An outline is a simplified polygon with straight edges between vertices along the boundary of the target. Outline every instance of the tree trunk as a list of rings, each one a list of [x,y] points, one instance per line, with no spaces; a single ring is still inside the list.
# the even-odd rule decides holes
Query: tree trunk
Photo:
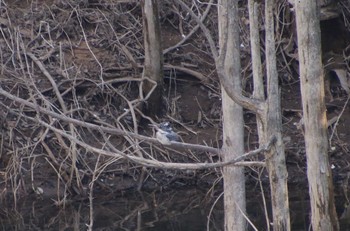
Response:
[[[148,100],[147,105],[147,111],[149,115],[153,116],[158,115],[161,111],[162,102],[163,80],[163,60],[161,42],[160,25],[159,21],[158,8],[158,4],[156,0],[141,0],[142,13],[143,17],[143,31],[145,52],[145,56],[143,73],[143,77],[147,77],[153,80],[157,83],[157,86],[152,94]],[[143,86],[143,91],[147,94],[150,92],[154,84],[146,80],[145,79]]]
[[[258,8],[258,3],[253,0],[248,0],[249,17],[250,33],[250,39],[252,59],[253,79],[253,84],[254,88],[253,97],[260,100],[265,100],[264,90],[263,77],[262,69],[261,54],[260,50],[261,48],[260,44],[259,25],[258,17],[259,13]],[[259,140],[259,144],[263,143],[260,140],[263,135],[263,126],[261,120],[257,117],[256,122],[257,120],[257,128]]]
[[[287,179],[288,175],[285,160],[285,151],[282,139],[282,124],[281,107],[276,58],[275,38],[274,27],[274,16],[273,11],[275,4],[275,0],[265,0],[265,28],[266,64],[267,86],[267,91],[268,97],[266,102],[264,119],[263,122],[263,129],[265,129],[263,143],[266,143],[273,134],[278,139],[275,145],[266,155],[266,162],[270,181],[273,216],[273,230],[275,231],[290,230],[290,221],[288,196]]]
[[[319,17],[319,6],[317,1],[309,0],[295,1],[296,11],[296,17],[298,44],[302,100],[303,108],[303,117],[305,132],[305,137],[307,161],[307,173],[309,184],[309,189],[311,204],[311,221],[313,230],[339,230],[339,226],[335,209],[333,192],[332,177],[328,156],[327,124],[326,113],[326,109],[324,99],[324,78],[321,57],[321,39]]]
[[[254,112],[262,122],[264,134],[261,142],[266,142],[275,136],[277,140],[275,145],[270,152],[265,155],[269,173],[272,195],[272,205],[274,220],[274,230],[290,230],[289,205],[288,201],[287,178],[287,173],[285,161],[285,155],[281,132],[282,128],[280,97],[278,86],[278,80],[276,62],[276,54],[274,34],[274,26],[273,7],[275,2],[272,0],[266,2],[266,46],[266,54],[268,85],[268,97],[267,101],[243,96],[241,92],[238,92],[235,88],[235,83],[230,76],[226,73],[225,66],[225,62],[228,61],[226,53],[231,51],[232,49],[228,47],[228,42],[229,28],[232,28],[227,23],[238,22],[239,18],[238,14],[232,12],[237,12],[238,8],[238,0],[227,0],[228,4],[233,4],[232,7],[226,7],[228,15],[230,13],[231,20],[227,22],[220,22],[220,26],[221,30],[220,35],[220,53],[217,51],[215,43],[210,34],[210,32],[188,6],[179,0],[176,0],[198,23],[207,39],[210,48],[215,60],[216,68],[222,87],[230,98],[240,105]],[[234,48],[238,50],[239,42],[239,34],[235,32],[239,27],[235,26],[233,35]],[[232,61],[237,64],[236,59],[240,57],[238,52],[232,57]],[[225,7],[226,4],[219,4],[219,7]]]
[[[235,92],[242,92],[240,73],[241,69],[240,61],[239,40],[238,6],[236,1],[221,0],[218,5],[219,32],[220,44],[220,49],[226,49],[226,54],[224,62],[224,69],[226,74],[231,79]],[[241,231],[246,230],[246,220],[244,216],[246,209],[244,167],[227,166],[223,168],[224,190],[225,224],[225,231]],[[227,94],[223,87],[221,87],[222,95],[223,121],[223,160],[227,161],[240,155],[240,153],[244,153],[244,128],[243,111],[242,107],[234,102]],[[223,33],[227,33],[227,41],[226,48],[223,47]]]

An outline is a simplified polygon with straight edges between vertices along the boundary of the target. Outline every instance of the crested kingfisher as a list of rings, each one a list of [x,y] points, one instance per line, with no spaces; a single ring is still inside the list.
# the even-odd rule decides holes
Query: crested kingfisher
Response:
[[[178,142],[180,139],[179,135],[175,132],[173,130],[169,122],[162,122],[164,123],[160,123],[159,126],[155,127],[157,128],[156,137],[159,141],[161,143],[165,145],[167,145],[172,144],[170,143],[174,141]]]

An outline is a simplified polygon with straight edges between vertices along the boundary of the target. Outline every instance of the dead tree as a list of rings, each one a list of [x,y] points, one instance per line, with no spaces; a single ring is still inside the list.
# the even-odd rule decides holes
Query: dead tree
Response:
[[[301,86],[303,110],[303,117],[305,132],[305,136],[307,163],[307,173],[309,185],[309,190],[311,202],[311,221],[313,230],[339,230],[339,226],[335,209],[333,192],[332,175],[329,163],[328,154],[327,124],[324,89],[324,77],[321,56],[321,39],[319,15],[319,5],[317,1],[295,1],[297,31]]]
[[[163,57],[161,43],[160,25],[158,11],[158,2],[155,0],[142,0],[141,3],[143,19],[143,32],[144,40],[145,58],[144,63],[143,76],[155,81],[157,84],[157,86],[152,93],[147,103],[147,110],[148,114],[153,116],[159,114],[161,109],[162,103],[163,79]],[[153,87],[153,83],[145,80],[143,84],[143,90],[147,95]]]
[[[276,64],[276,57],[274,33],[274,27],[273,8],[276,3],[272,0],[267,1],[265,5],[266,48],[267,76],[267,100],[258,99],[246,97],[235,90],[235,84],[225,70],[225,64],[226,52],[229,50],[228,45],[228,30],[223,31],[221,40],[220,52],[217,51],[215,43],[208,29],[200,20],[189,8],[186,4],[179,0],[177,1],[182,7],[187,10],[200,26],[209,43],[211,51],[215,60],[216,69],[222,85],[227,95],[237,103],[255,113],[261,122],[262,126],[263,136],[261,142],[266,142],[266,138],[270,136],[275,136],[277,140],[271,151],[267,152],[265,156],[270,179],[271,195],[273,215],[273,220],[274,230],[290,230],[290,221],[287,182],[287,171],[285,161],[285,155],[281,132],[282,126],[279,89],[278,82],[278,76]],[[232,17],[232,19],[226,21],[226,25],[219,25],[223,28],[230,28],[229,22],[239,21],[239,16],[236,14],[227,14],[226,17]],[[232,9],[238,9],[238,0],[227,0],[228,4],[232,4]],[[234,54],[235,57],[240,57],[238,50]],[[240,30],[236,26],[233,30]],[[239,36],[238,31],[234,35]],[[239,39],[232,38],[236,41]]]
[[[224,1],[219,1],[218,8],[219,31],[220,45],[221,46],[225,45],[225,41],[223,41],[227,32],[227,45],[225,48],[227,49],[224,64],[225,74],[231,79],[235,91],[242,92],[241,75],[240,76],[241,68],[239,50],[239,35],[239,31],[233,28],[239,28],[239,21],[235,20],[233,14],[238,14],[238,10],[230,2],[222,0]],[[228,166],[223,168],[224,192],[225,222],[225,230],[230,231],[230,230],[235,231],[246,230],[246,220],[244,216],[246,204],[245,191],[245,183],[244,168],[242,167]],[[223,159],[226,161],[234,158],[244,151],[244,129],[243,110],[241,106],[233,101],[227,94],[222,85],[221,89],[222,95],[223,125],[223,149],[225,149]],[[228,28],[223,27],[228,24]]]
[[[275,231],[280,230],[290,230],[290,221],[288,196],[287,179],[288,175],[285,160],[285,150],[282,138],[282,124],[281,101],[278,79],[276,57],[274,17],[274,6],[276,6],[275,0],[265,0],[265,49],[266,67],[267,85],[267,92],[268,96],[264,110],[263,129],[263,144],[268,140],[270,136],[275,135],[277,139],[276,146],[265,155],[270,182],[273,213],[273,227]]]

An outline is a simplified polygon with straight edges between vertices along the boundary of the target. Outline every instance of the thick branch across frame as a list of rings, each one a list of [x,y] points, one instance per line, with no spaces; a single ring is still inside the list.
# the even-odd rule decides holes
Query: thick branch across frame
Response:
[[[276,139],[272,137],[268,144],[264,145],[260,148],[244,154],[230,161],[213,163],[173,163],[157,161],[135,156],[127,155],[120,151],[110,152],[112,151],[103,150],[89,145],[82,141],[77,139],[66,132],[56,128],[45,122],[36,118],[31,117],[27,117],[28,119],[33,120],[55,132],[71,140],[73,140],[79,145],[92,152],[113,157],[123,157],[135,163],[148,167],[171,169],[178,169],[183,170],[192,169],[196,170],[201,169],[205,169],[221,167],[229,165],[260,166],[264,166],[264,162],[240,162],[245,159],[256,155],[260,153],[268,151],[274,143]],[[67,116],[53,112],[11,94],[0,88],[0,94],[16,102],[29,107],[38,112],[49,115],[57,119],[80,126],[112,134],[127,136],[130,136],[137,139],[153,143],[159,143],[157,139],[148,137],[114,128],[109,128],[93,124],[67,117]],[[204,151],[219,155],[223,152],[229,150],[221,150],[219,149],[201,145],[176,142],[172,142],[171,147],[175,148],[179,148]],[[4,105],[3,106],[11,109]]]

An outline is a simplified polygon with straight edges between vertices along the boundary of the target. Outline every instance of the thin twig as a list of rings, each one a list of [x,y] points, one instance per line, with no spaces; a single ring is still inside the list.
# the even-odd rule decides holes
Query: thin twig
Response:
[[[163,55],[164,55],[169,52],[177,48],[187,41],[199,28],[199,27],[198,23],[184,38],[179,42],[173,46],[166,48],[168,49],[163,50]],[[203,23],[207,16],[210,11],[213,1],[214,0],[210,0],[205,11],[204,12],[201,18],[200,18]]]
[[[337,118],[337,119],[332,129],[332,132],[329,138],[329,147],[332,147],[331,143],[337,126],[342,115],[347,107],[346,107],[350,99],[350,95],[349,95],[342,109],[342,110]]]

